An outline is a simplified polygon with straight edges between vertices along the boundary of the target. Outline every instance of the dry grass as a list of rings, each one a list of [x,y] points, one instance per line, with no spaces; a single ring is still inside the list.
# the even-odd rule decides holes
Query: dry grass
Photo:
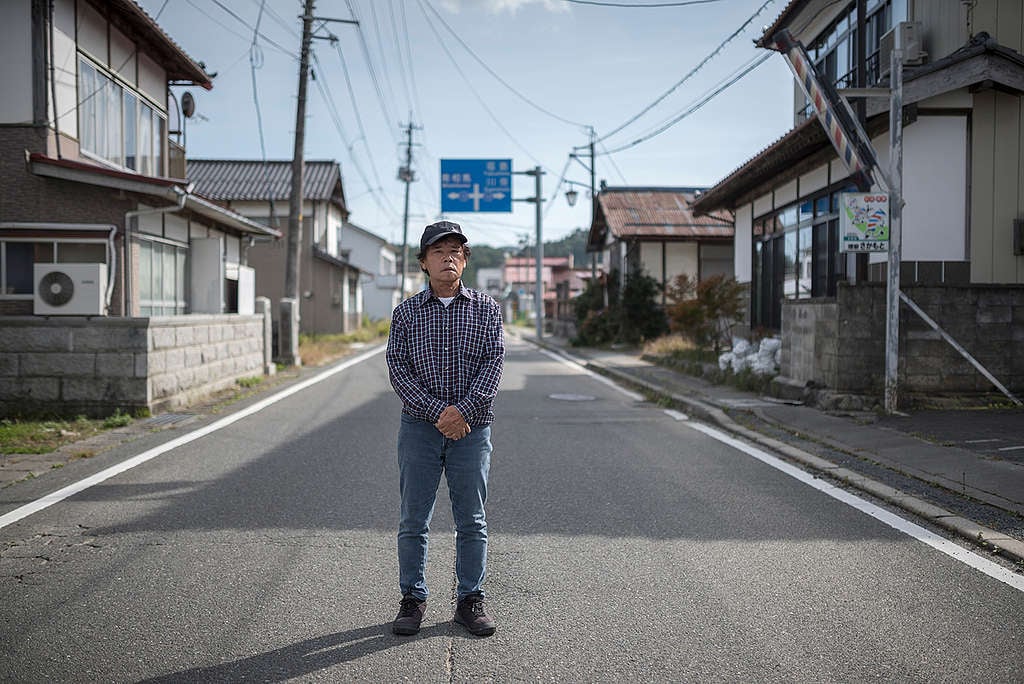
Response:
[[[696,349],[694,343],[678,334],[670,334],[649,341],[644,344],[643,353],[658,356],[670,356],[693,351]]]
[[[376,322],[365,322],[361,329],[352,333],[342,334],[316,335],[300,335],[299,346],[299,354],[304,366],[321,366],[351,353],[353,344],[374,342],[386,338],[390,327],[390,321],[384,320]]]

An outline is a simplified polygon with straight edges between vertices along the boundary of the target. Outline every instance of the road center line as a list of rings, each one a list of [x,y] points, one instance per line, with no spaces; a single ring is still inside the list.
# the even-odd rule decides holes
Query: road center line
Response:
[[[829,483],[762,450],[734,438],[712,427],[688,421],[686,425],[755,458],[772,467],[894,528],[979,571],[1024,593],[1024,576],[1015,573],[916,524]]]
[[[265,408],[370,358],[386,349],[383,344],[337,365],[251,405],[244,409],[133,457],[82,480],[47,495],[0,516],[0,529],[57,503],[106,480],[148,461],[160,455],[226,427]]]

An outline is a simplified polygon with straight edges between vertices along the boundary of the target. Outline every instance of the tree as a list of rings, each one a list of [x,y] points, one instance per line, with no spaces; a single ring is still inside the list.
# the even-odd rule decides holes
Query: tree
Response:
[[[656,301],[660,292],[656,281],[641,271],[628,276],[620,293],[618,285],[619,273],[615,270],[602,280],[588,283],[586,289],[575,300],[575,312],[577,320],[577,336],[572,342],[578,346],[597,346],[613,343],[637,344],[664,334],[669,328],[663,311]],[[607,287],[607,306],[605,306],[605,287]]]
[[[670,304],[666,310],[671,330],[689,339],[701,350],[711,349],[717,355],[724,346],[730,343],[731,329],[741,310],[743,287],[733,278],[717,275],[698,281],[685,273],[675,278],[667,293]]]

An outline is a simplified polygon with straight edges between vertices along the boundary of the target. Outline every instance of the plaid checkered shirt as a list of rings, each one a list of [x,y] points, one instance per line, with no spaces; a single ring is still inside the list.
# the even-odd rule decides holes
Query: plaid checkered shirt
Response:
[[[386,354],[392,386],[403,403],[403,413],[433,423],[437,422],[443,410],[450,405],[455,406],[471,427],[487,426],[494,420],[493,405],[503,370],[504,352],[503,330],[499,305],[489,296],[461,285],[458,294],[447,308],[428,288],[404,301],[394,310]]]

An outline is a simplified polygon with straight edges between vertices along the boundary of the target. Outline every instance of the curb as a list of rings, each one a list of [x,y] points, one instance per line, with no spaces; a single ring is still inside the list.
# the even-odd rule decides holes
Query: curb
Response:
[[[657,384],[646,381],[587,359],[576,359],[566,354],[563,349],[530,339],[534,344],[577,362],[591,370],[624,383],[639,387],[688,407],[692,414],[716,424],[734,434],[771,449],[809,468],[923,518],[973,543],[990,552],[1019,563],[1024,562],[1024,542],[1014,539],[901,491],[773,438],[739,425],[719,408],[701,400],[673,393]]]

